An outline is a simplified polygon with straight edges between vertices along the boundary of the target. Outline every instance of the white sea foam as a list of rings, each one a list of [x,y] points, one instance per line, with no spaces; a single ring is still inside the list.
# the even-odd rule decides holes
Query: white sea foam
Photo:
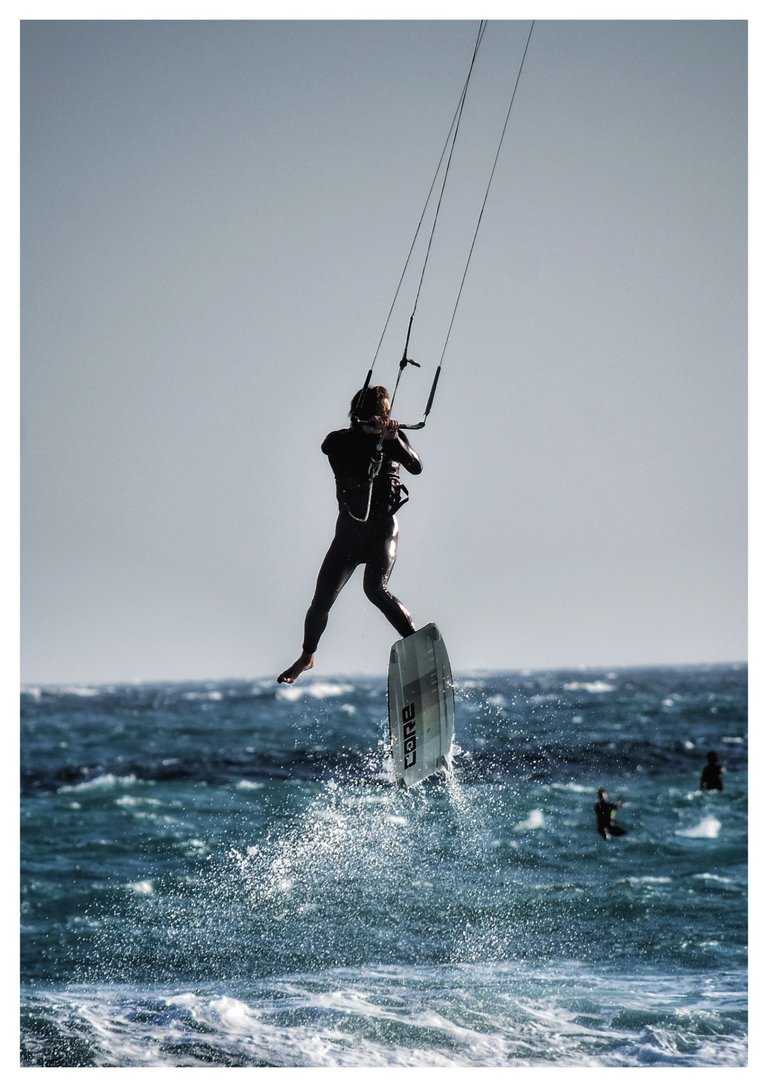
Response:
[[[532,809],[529,813],[526,819],[516,824],[514,830],[531,830],[540,829],[544,824],[544,813],[539,809]]]
[[[303,686],[289,685],[291,686],[282,685],[276,693],[277,699],[294,702],[306,697],[317,699],[333,698],[352,693],[354,689],[353,685],[338,683],[317,681]]]
[[[109,789],[118,786],[122,787],[135,784],[138,780],[134,774],[123,776],[118,776],[111,773],[107,773],[77,784],[60,786],[58,790],[59,793],[78,792],[82,792],[94,790]]]
[[[47,1014],[68,1037],[89,1040],[97,1067],[209,1067],[236,1054],[239,1065],[280,1068],[381,1067],[537,1067],[686,1065],[735,1066],[746,1064],[746,1037],[717,1033],[718,1007],[744,1008],[744,992],[731,987],[706,991],[691,999],[692,979],[687,976],[616,976],[592,973],[585,963],[561,963],[551,975],[544,969],[519,971],[499,963],[464,963],[442,971],[411,969],[403,966],[321,972],[308,978],[270,979],[266,987],[237,992],[110,989],[44,993]],[[697,1035],[698,1020],[706,1027]]]
[[[183,848],[186,856],[198,856],[207,853],[208,847],[206,843],[200,839],[194,838],[180,842]]]
[[[115,803],[120,806],[127,807],[142,807],[146,806],[155,807],[160,806],[162,802],[156,798],[126,795],[117,799]]]
[[[721,827],[721,822],[713,816],[707,816],[694,826],[676,831],[677,836],[693,838],[716,838],[719,834]]]
[[[609,693],[616,690],[615,685],[609,684],[601,680],[577,682],[564,683],[564,690],[575,691],[582,690],[588,693]]]
[[[308,994],[291,985],[293,1005],[324,1013],[328,1025],[310,1024],[287,1027],[264,1018],[259,1009],[229,996],[211,1000],[186,998],[182,1005],[192,1012],[195,1021],[220,1040],[237,1047],[252,1062],[287,1066],[322,1067],[447,1066],[466,1063],[451,1056],[451,1049],[462,1047],[472,1064],[502,1064],[509,1048],[502,1032],[482,1031],[461,1026],[436,1010],[426,1009],[410,1013],[405,1005],[385,1006],[366,993],[351,988]],[[438,1048],[398,1044],[358,1034],[351,1045],[348,1030],[336,1025],[350,1019],[374,1025],[390,1022],[408,1031],[423,1031],[426,1036],[442,1036],[445,1045]],[[171,997],[169,1007],[176,1002]]]
[[[127,888],[137,894],[144,895],[150,895],[154,893],[154,886],[152,880],[144,880],[127,884]]]
[[[247,780],[241,780],[235,785],[236,789],[243,791],[256,790],[264,789],[264,783]]]

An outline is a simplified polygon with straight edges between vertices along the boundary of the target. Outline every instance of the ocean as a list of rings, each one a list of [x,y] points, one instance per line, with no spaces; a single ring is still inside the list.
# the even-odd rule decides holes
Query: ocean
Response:
[[[456,677],[456,742],[451,773],[406,791],[395,788],[386,746],[386,677],[303,676],[293,688],[266,680],[23,688],[21,704],[21,1065],[28,1067],[264,1067],[741,1067],[747,1064],[747,671],[744,665],[460,675]],[[615,818],[628,833],[606,841],[597,834],[594,807],[598,787],[625,801]],[[726,767],[723,792],[700,792],[698,779],[710,749]]]

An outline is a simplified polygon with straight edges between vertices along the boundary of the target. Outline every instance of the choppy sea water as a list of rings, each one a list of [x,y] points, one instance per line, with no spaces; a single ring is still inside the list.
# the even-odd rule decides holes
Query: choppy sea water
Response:
[[[24,689],[22,696],[21,1064],[25,1066],[153,1067],[744,1066],[747,1061],[747,676],[744,666],[457,676],[457,732],[452,774],[405,792],[394,787],[386,749],[386,679],[306,676],[291,689],[267,681]],[[627,801],[617,818],[628,834],[606,842],[596,834],[593,808],[598,786]],[[711,748],[727,768],[723,793],[700,792],[699,773]]]

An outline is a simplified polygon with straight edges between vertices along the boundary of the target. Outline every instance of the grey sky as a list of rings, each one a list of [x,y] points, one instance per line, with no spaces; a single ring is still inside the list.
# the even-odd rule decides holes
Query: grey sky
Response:
[[[327,431],[346,425],[346,406],[370,364],[470,60],[477,22],[25,22],[22,37],[22,677],[27,683],[275,675],[299,653],[303,618],[335,520],[334,480],[319,446]],[[427,428],[413,439],[426,465],[400,515],[400,553],[391,584],[420,623],[435,620],[445,636],[455,670],[736,660],[746,656],[746,23],[737,21],[543,21],[533,37]],[[405,374],[394,415],[414,422],[420,415],[442,346],[529,24],[491,21],[477,63],[410,346],[422,368]],[[365,599],[356,576],[338,601],[318,654],[317,672],[384,672],[394,631]],[[373,374],[392,386],[416,284],[410,280]]]

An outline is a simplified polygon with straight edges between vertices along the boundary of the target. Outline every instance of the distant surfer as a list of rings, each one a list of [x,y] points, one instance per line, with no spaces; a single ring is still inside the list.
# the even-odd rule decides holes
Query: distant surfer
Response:
[[[707,755],[707,762],[703,769],[701,774],[700,785],[700,790],[723,790],[723,777],[724,773],[723,766],[719,763],[717,753],[711,750]]]
[[[625,803],[622,799],[615,802],[609,801],[607,791],[601,788],[597,794],[598,800],[594,807],[597,819],[597,832],[605,839],[626,834],[626,831],[614,822],[617,810]]]
[[[320,568],[315,593],[305,618],[302,652],[295,662],[277,677],[277,683],[293,683],[302,672],[313,667],[315,650],[327,624],[330,608],[358,565],[365,564],[363,587],[366,595],[381,611],[402,637],[413,633],[415,628],[408,610],[388,589],[388,581],[396,559],[398,530],[395,512],[406,501],[407,491],[398,478],[400,465],[413,475],[421,472],[422,464],[396,420],[391,420],[389,392],[384,386],[371,386],[355,394],[350,407],[351,427],[330,433],[320,447],[328,457],[335,477],[339,511],[334,538]],[[373,460],[379,466],[375,475],[369,471]],[[377,450],[380,437],[382,449]]]

